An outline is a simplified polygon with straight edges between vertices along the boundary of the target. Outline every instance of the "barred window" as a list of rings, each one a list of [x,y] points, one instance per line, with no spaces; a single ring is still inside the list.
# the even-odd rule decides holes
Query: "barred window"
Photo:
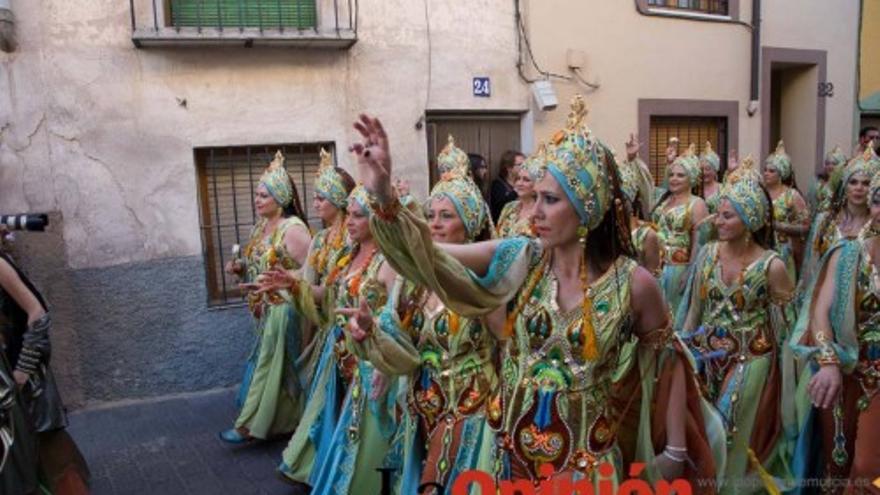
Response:
[[[648,5],[662,8],[691,11],[709,14],[720,15],[729,15],[729,0],[648,0]]]
[[[169,0],[170,13],[169,21],[172,27],[244,28],[277,29],[291,28],[302,29],[317,27],[317,14],[315,0]]]
[[[727,117],[658,116],[651,116],[650,121],[649,154],[649,167],[657,185],[662,182],[666,164],[666,149],[669,144],[669,139],[676,136],[679,140],[678,149],[679,154],[683,154],[691,143],[696,144],[697,154],[702,153],[707,141],[711,143],[713,148],[721,159],[722,173],[726,167],[728,146],[727,142]]]
[[[319,143],[199,148],[194,151],[197,171],[201,234],[206,275],[208,306],[223,306],[241,302],[241,293],[234,278],[224,273],[224,265],[233,258],[232,247],[237,244],[244,250],[252,228],[258,220],[253,204],[254,193],[264,169],[271,161],[277,150],[281,150],[286,159],[285,166],[293,178],[305,216],[313,229],[320,228],[320,221],[310,210],[315,174],[319,164],[319,153],[321,146],[333,154],[335,148],[332,142]]]

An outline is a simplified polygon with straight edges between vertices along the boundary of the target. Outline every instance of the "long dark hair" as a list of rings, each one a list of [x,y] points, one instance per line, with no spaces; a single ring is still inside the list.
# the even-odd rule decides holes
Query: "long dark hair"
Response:
[[[588,259],[600,267],[605,267],[622,255],[635,259],[637,255],[632,243],[629,225],[629,214],[626,207],[627,201],[621,187],[617,163],[609,149],[605,148],[604,153],[605,166],[610,180],[611,204],[603,219],[599,225],[589,233],[588,241],[585,248]]]
[[[518,156],[525,158],[524,154],[515,150],[508,150],[503,153],[499,161],[499,168],[497,177],[503,180],[507,180],[510,169],[514,167]]]
[[[752,233],[753,240],[761,247],[768,250],[772,250],[776,249],[773,225],[773,204],[768,191],[762,184],[757,184],[760,188],[769,206],[765,215],[765,222],[763,227]]]
[[[284,218],[297,217],[305,223],[307,223],[307,220],[304,214],[304,211],[301,205],[298,191],[292,175],[288,171],[287,175],[292,191],[292,199],[290,204],[282,207],[282,215]]]

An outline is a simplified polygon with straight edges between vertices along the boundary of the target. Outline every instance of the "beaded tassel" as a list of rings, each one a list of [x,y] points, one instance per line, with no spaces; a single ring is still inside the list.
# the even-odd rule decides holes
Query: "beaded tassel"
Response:
[[[592,320],[592,292],[588,285],[587,266],[586,243],[586,237],[582,237],[582,257],[580,271],[580,276],[584,292],[582,312],[582,338],[583,340],[582,353],[583,360],[592,361],[598,359],[597,339]]]
[[[452,336],[456,335],[459,329],[460,325],[460,319],[459,315],[454,312],[450,311],[448,313],[449,332]]]

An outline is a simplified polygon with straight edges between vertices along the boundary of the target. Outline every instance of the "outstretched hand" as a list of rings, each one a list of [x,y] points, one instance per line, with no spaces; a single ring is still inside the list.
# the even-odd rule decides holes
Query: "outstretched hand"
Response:
[[[292,272],[279,268],[271,268],[262,273],[257,279],[255,293],[260,294],[288,289],[296,282],[296,278]]]
[[[362,142],[353,144],[350,149],[357,157],[357,165],[359,177],[364,186],[368,191],[376,196],[381,203],[386,203],[392,199],[391,175],[392,169],[389,145],[387,135],[379,119],[361,113],[358,120],[354,123],[354,127],[362,137]]]
[[[639,143],[637,136],[630,132],[629,140],[625,144],[626,148],[627,160],[630,161],[634,160],[637,156],[641,143]]]
[[[345,329],[355,341],[360,342],[364,340],[369,335],[372,330],[373,323],[372,314],[366,300],[362,298],[358,308],[341,308],[337,309],[338,313],[348,317],[349,319]]]

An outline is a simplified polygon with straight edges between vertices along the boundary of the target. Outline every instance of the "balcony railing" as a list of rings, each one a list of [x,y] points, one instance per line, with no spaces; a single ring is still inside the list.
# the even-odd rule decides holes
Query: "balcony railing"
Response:
[[[347,49],[357,41],[357,24],[358,0],[130,0],[132,40],[136,47],[173,46],[287,46],[307,48]]]

